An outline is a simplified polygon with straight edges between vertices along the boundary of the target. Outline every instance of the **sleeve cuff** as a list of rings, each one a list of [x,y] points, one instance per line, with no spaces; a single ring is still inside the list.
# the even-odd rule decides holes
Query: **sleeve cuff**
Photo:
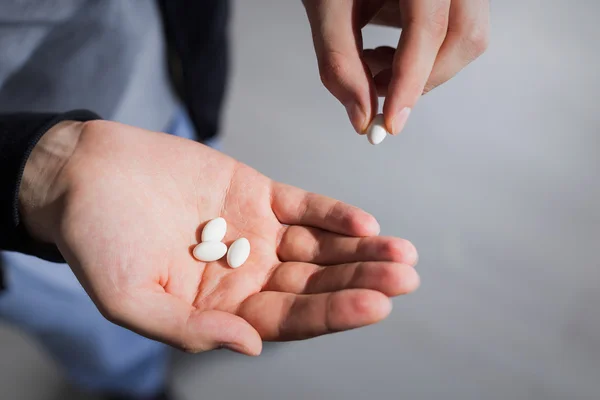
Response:
[[[65,262],[55,245],[37,242],[31,237],[20,222],[19,207],[19,189],[25,165],[33,149],[40,139],[48,130],[59,122],[70,120],[83,122],[102,118],[90,110],[75,110],[63,113],[22,113],[0,114],[0,250],[14,251],[35,256],[53,262]]]

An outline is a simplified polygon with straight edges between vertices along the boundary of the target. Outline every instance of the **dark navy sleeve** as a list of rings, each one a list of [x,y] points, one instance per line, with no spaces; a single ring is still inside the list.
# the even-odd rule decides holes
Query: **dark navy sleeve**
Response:
[[[34,147],[43,135],[53,126],[59,122],[68,120],[83,121],[100,119],[99,115],[87,110],[75,110],[64,113],[16,113],[0,114],[0,250],[15,251],[35,256],[54,262],[65,262],[62,256],[54,245],[37,242],[30,237],[20,220],[18,197],[21,180],[26,162]]]

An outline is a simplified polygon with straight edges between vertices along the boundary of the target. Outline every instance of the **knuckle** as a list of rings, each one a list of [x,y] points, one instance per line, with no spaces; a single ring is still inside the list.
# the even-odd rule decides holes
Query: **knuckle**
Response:
[[[340,53],[334,52],[328,52],[322,59],[319,66],[320,77],[322,82],[325,87],[331,90],[337,86],[339,82],[343,80],[345,75],[346,75],[347,69],[346,57]]]
[[[441,2],[439,6],[432,10],[428,19],[427,26],[426,24],[428,30],[434,38],[442,38],[442,39],[446,36],[449,22],[449,6],[445,2]]]
[[[281,237],[278,246],[277,251],[277,255],[279,259],[284,260],[290,258],[289,249],[291,244],[294,242],[291,236],[293,233],[295,226],[291,226],[285,228],[281,233]]]
[[[444,39],[448,30],[450,8],[446,2],[442,1],[435,7],[428,12],[421,15],[415,15],[409,16],[405,24],[408,27],[410,27],[416,31],[420,31],[424,32],[434,39],[440,41]]]
[[[472,61],[484,53],[487,49],[489,45],[490,35],[490,25],[488,19],[477,16],[473,16],[465,20],[450,29],[455,31],[452,34],[458,38],[461,47],[466,54],[469,61]]]
[[[173,347],[183,352],[190,354],[196,354],[205,350],[202,346],[202,341],[197,337],[191,336],[187,334],[186,335],[188,322],[179,326],[179,331],[175,333],[167,343]]]
[[[465,44],[469,51],[475,58],[483,54],[487,49],[489,45],[489,27],[486,25],[474,24],[467,30],[463,34],[463,40]]]

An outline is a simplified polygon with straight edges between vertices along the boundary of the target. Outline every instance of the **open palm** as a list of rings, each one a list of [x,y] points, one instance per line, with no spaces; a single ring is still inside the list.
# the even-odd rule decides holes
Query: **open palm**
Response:
[[[297,340],[372,324],[386,317],[390,310],[389,297],[410,292],[418,287],[418,277],[413,268],[417,258],[414,246],[402,239],[377,236],[379,228],[374,218],[361,210],[334,200],[273,181],[254,170],[217,151],[191,141],[110,122],[96,121],[85,126],[76,149],[60,176],[67,188],[59,212],[61,224],[54,234],[58,246],[80,281],[103,314],[112,321],[144,335],[189,351],[201,351],[223,346],[248,354],[260,354],[263,340]],[[224,259],[209,263],[198,262],[191,255],[204,223],[218,215],[227,219],[228,227],[224,242],[228,245],[239,237],[246,237],[251,243],[251,253],[245,264],[236,269],[229,268]]]

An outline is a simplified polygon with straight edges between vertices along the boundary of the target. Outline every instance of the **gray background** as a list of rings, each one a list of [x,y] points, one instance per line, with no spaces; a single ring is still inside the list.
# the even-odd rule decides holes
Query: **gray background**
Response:
[[[599,117],[599,1],[508,0],[493,2],[491,45],[487,53],[450,82],[421,99],[403,134],[374,147],[353,132],[343,109],[320,85],[305,15],[299,1],[236,1],[233,38],[235,63],[225,126],[225,151],[275,179],[345,200],[368,210],[380,220],[384,233],[411,239],[420,251],[421,288],[414,294],[394,300],[394,311],[385,322],[364,329],[302,342],[268,346],[257,360],[222,351],[194,356],[177,356],[172,380],[182,399],[537,399],[600,399],[600,263],[597,256],[600,246]],[[60,373],[34,344],[7,326],[0,327],[0,386],[4,399],[68,399]],[[398,33],[387,29],[366,29],[365,45],[395,44]]]

